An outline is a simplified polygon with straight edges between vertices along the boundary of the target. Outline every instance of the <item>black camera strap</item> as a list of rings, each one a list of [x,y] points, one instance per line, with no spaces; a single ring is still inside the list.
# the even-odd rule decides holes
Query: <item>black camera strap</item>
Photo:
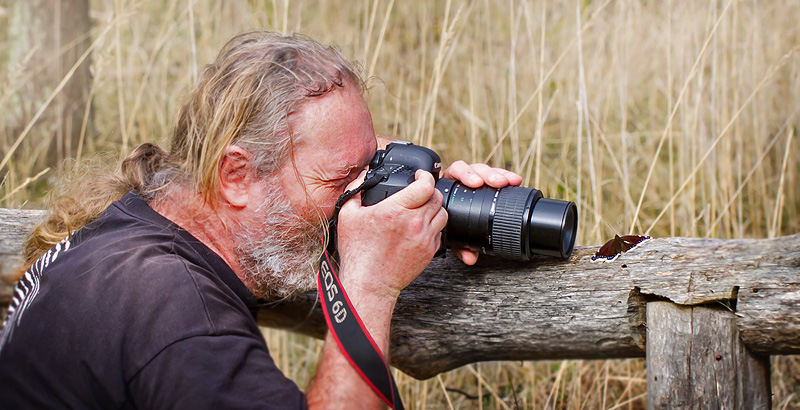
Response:
[[[387,360],[365,327],[349,299],[332,263],[336,255],[336,229],[339,212],[344,203],[357,193],[375,186],[382,178],[378,176],[373,176],[358,187],[341,195],[337,201],[333,217],[329,225],[328,234],[323,236],[323,241],[327,241],[324,253],[321,259],[318,280],[318,291],[324,307],[324,315],[329,329],[344,356],[364,380],[387,405],[396,410],[405,410]]]

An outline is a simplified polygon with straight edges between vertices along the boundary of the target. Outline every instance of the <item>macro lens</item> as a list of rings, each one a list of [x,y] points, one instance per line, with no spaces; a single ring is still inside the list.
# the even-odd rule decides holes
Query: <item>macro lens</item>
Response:
[[[543,198],[541,191],[529,188],[512,186],[497,189],[485,186],[480,188],[469,188],[454,180],[442,178],[437,181],[436,188],[444,195],[443,205],[448,213],[448,221],[445,231],[445,247],[466,247],[486,253],[512,259],[530,260],[534,253],[564,258],[568,258],[573,251],[577,229],[577,208],[573,202],[562,201]]]

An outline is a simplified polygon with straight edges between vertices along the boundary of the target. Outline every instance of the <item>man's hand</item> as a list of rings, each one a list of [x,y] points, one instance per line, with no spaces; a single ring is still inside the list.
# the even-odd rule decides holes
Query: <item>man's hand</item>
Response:
[[[435,187],[435,181],[430,173],[420,170],[415,173],[415,182],[377,204],[365,207],[361,205],[360,194],[352,198],[341,208],[337,230],[341,280],[365,326],[386,357],[388,353],[391,316],[399,293],[424,270],[440,246],[442,229],[446,226],[447,214],[442,206],[443,196]],[[370,409],[384,408],[383,404],[341,354],[330,333],[326,339],[317,373],[308,393],[308,403],[311,408],[350,408],[354,396],[359,398],[361,408]],[[468,165],[459,160],[442,173],[444,177],[460,180],[466,187],[477,188],[486,185],[496,188],[521,184],[522,178],[515,173],[481,164]],[[455,254],[468,265],[477,262],[478,252],[467,249],[454,249]],[[363,182],[363,174],[346,188],[351,190]]]
[[[430,173],[418,169],[415,175],[416,181],[393,195],[374,205],[366,207],[361,206],[360,196],[356,196],[343,206],[339,215],[338,232],[338,245],[341,263],[341,270],[349,276],[342,279],[369,292],[383,294],[395,299],[399,293],[424,270],[440,246],[442,229],[446,226],[447,214],[442,205],[443,198],[441,193],[435,189],[435,181]],[[348,189],[354,188],[363,180],[363,176],[351,184]]]
[[[340,210],[337,231],[340,262],[340,277],[351,301],[373,339],[384,355],[388,357],[390,322],[398,294],[424,270],[440,246],[442,229],[446,226],[447,214],[442,205],[443,197],[435,188],[433,175],[420,169],[415,176],[417,180],[395,194],[372,206],[362,207],[359,194],[350,199]],[[307,397],[310,409],[350,409],[356,401],[360,409],[375,409],[386,408],[383,403],[345,359],[329,332],[315,379],[309,389]],[[363,182],[363,174],[347,188],[353,189]]]
[[[462,161],[457,161],[442,172],[442,177],[458,180],[465,185],[471,188],[478,188],[484,185],[484,184],[494,188],[502,188],[509,185],[519,186],[523,180],[521,176],[513,172],[498,168],[493,168],[485,164],[479,163],[470,165]],[[467,248],[454,249],[453,253],[467,265],[472,265],[476,263],[480,252]]]

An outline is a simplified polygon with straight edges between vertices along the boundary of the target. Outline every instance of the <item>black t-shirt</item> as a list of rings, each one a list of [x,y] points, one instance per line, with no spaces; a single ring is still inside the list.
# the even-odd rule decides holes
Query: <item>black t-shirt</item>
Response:
[[[110,206],[98,219],[49,251],[27,271],[18,285],[0,337],[0,408],[158,409],[294,409],[307,407],[303,393],[276,368],[254,317],[255,298],[222,259],[193,236],[151,209],[137,194],[131,192]]]

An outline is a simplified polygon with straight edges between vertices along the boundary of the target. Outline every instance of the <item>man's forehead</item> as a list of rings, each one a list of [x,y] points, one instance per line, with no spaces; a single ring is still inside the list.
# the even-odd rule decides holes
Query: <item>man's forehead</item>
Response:
[[[374,144],[370,144],[365,141],[356,141],[345,142],[337,141],[329,141],[325,144],[323,157],[326,158],[327,168],[337,173],[346,174],[356,169],[361,169],[368,165],[374,155],[376,148]]]
[[[296,164],[301,168],[309,166],[333,174],[347,175],[355,169],[364,168],[373,157],[376,147],[376,142],[370,112],[362,96],[353,88],[344,87],[310,100],[292,118],[294,129],[298,134],[299,138],[295,146],[295,158],[301,160],[313,160],[315,164]]]
[[[312,99],[307,102],[301,109],[304,115],[300,116],[307,122],[315,123],[314,119],[327,119],[333,121],[368,121],[371,125],[371,114],[367,105],[363,97],[354,88],[338,88],[330,92]]]

